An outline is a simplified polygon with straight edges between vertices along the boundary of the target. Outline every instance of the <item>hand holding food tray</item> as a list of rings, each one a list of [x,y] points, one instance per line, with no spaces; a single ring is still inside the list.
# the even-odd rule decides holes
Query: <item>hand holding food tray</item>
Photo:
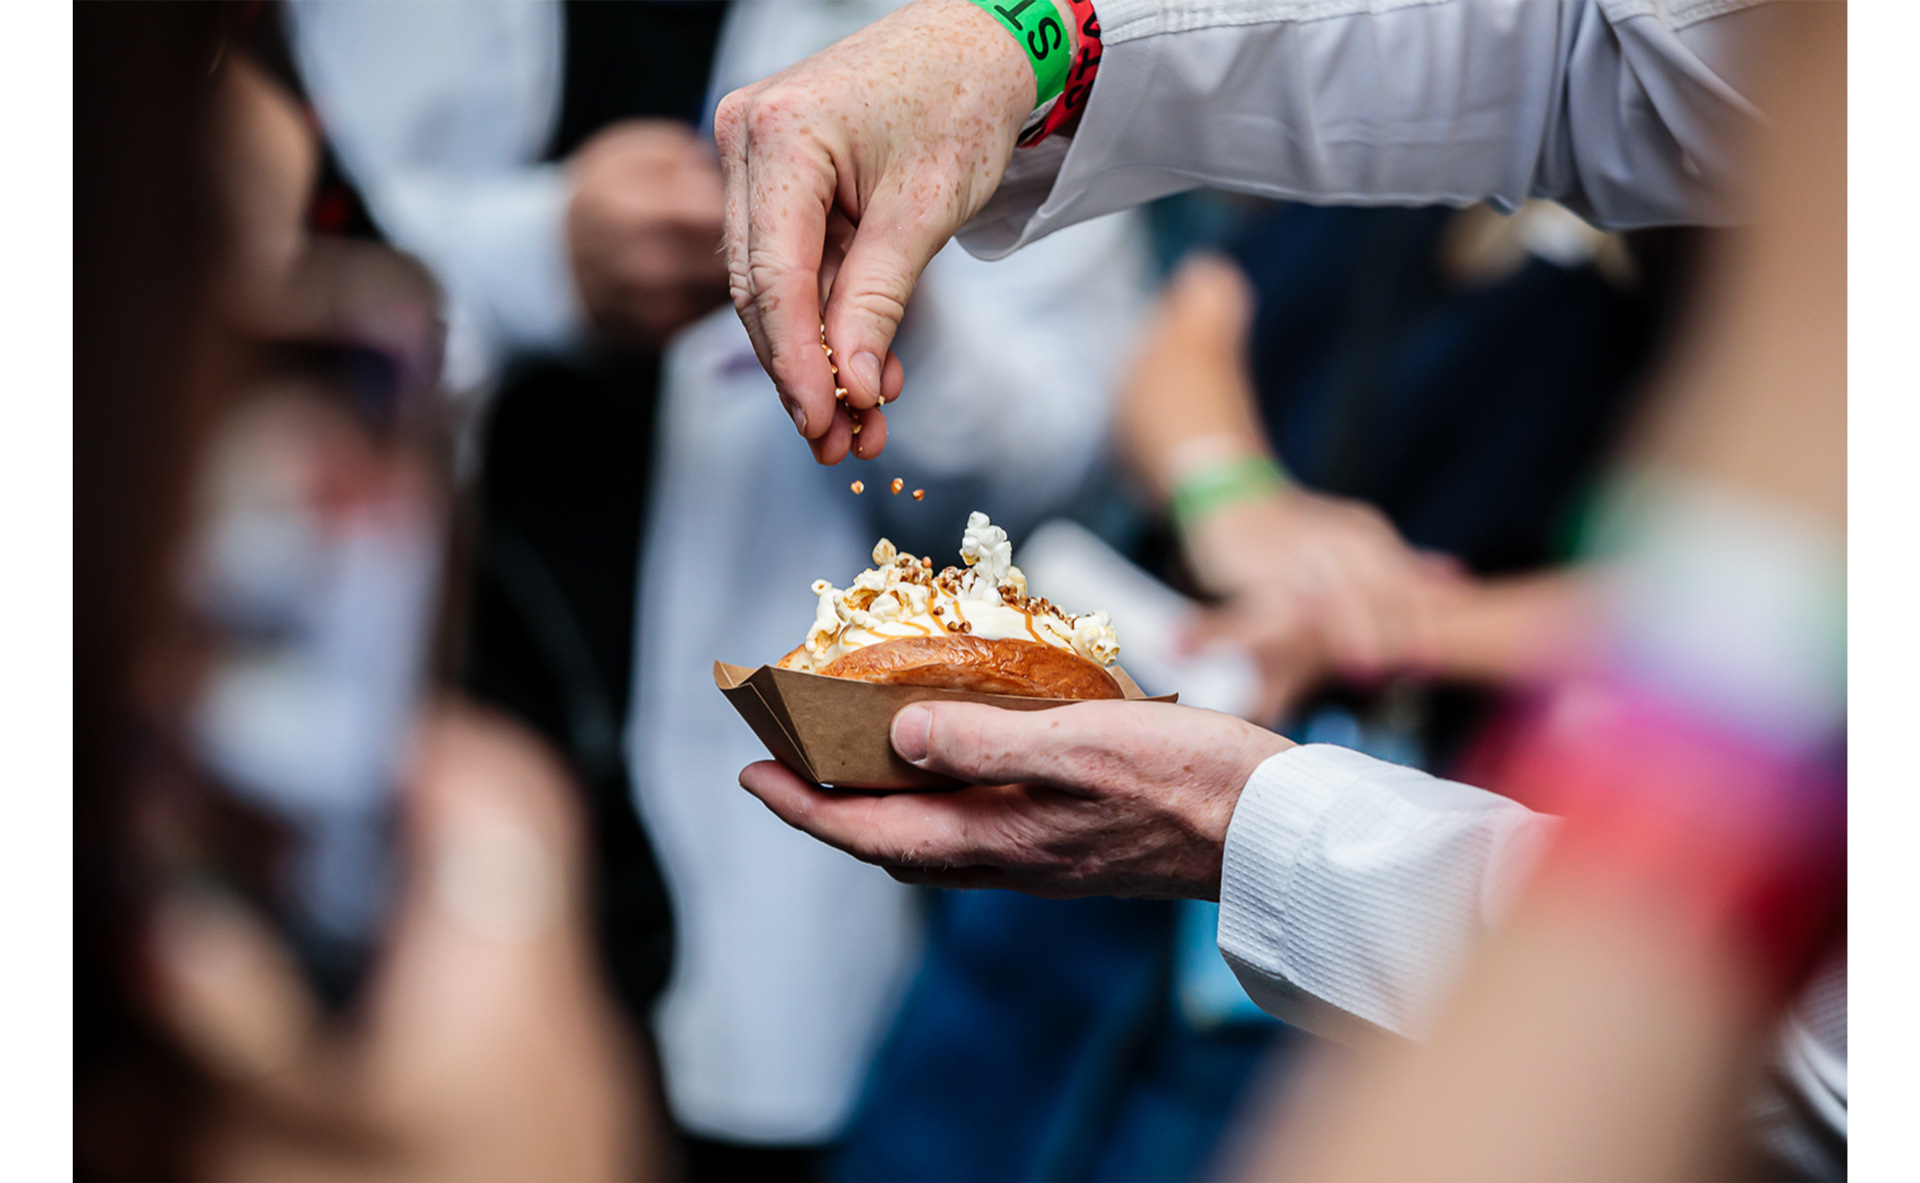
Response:
[[[776,759],[811,782],[845,788],[925,791],[956,788],[962,782],[909,765],[892,750],[889,735],[893,715],[909,703],[926,700],[979,702],[1012,710],[1041,710],[1094,699],[1147,699],[1116,663],[1118,643],[1105,613],[1071,614],[1027,592],[1025,576],[1012,563],[1006,533],[977,512],[970,517],[961,553],[968,566],[933,573],[931,561],[902,553],[884,538],[873,551],[875,565],[844,590],[816,580],[817,618],[804,643],[774,664],[751,669],[716,661],[715,682]]]

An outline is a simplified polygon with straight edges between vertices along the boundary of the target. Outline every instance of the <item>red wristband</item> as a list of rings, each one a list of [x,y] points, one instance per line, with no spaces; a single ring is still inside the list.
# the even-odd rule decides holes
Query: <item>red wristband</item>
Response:
[[[1074,16],[1076,36],[1075,58],[1069,70],[1065,87],[1043,120],[1017,141],[1017,147],[1033,147],[1057,131],[1071,129],[1085,109],[1102,56],[1101,29],[1091,0],[1066,0]]]

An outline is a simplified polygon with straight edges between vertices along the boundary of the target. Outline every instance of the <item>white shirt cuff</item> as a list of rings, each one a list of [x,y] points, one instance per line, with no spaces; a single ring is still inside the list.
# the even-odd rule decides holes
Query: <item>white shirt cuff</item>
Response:
[[[1504,916],[1552,830],[1553,820],[1494,794],[1329,745],[1305,745],[1264,761],[1247,782],[1230,824],[1224,851],[1218,944],[1255,1003],[1282,1020],[1340,1039],[1375,1027],[1410,1037],[1418,1035],[1484,929]]]

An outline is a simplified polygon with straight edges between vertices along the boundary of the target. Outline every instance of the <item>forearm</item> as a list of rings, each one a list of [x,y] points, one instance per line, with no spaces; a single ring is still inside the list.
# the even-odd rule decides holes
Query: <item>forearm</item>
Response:
[[[1196,449],[1208,451],[1214,460],[1229,455],[1265,455],[1270,450],[1257,416],[1252,386],[1245,362],[1245,338],[1255,299],[1242,273],[1226,259],[1200,255],[1186,262],[1166,290],[1146,335],[1145,344],[1125,378],[1117,424],[1125,457],[1153,495],[1164,501],[1195,464],[1210,457],[1196,455]]]
[[[1526,684],[1564,673],[1592,657],[1593,634],[1603,618],[1603,607],[1592,579],[1575,570],[1560,570],[1430,589],[1430,659],[1423,673],[1499,685]]]

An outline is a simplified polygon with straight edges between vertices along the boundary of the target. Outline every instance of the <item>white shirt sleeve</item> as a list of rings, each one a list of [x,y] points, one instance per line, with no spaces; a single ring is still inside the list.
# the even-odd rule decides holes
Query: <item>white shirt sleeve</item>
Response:
[[[1729,183],[1742,134],[1759,116],[1730,75],[1754,26],[1745,11],[1751,0],[1100,0],[1104,58],[1078,132],[1017,151],[1002,186],[959,236],[969,251],[994,258],[1074,222],[1189,188],[1213,187],[1287,199],[1353,204],[1490,204],[1509,212],[1529,197],[1555,199],[1605,228],[1733,220]]]
[[[342,166],[358,186],[375,221],[393,244],[423,259],[448,293],[450,384],[485,374],[507,349],[561,349],[577,341],[584,326],[567,255],[564,219],[572,191],[560,166],[540,161],[558,115],[563,51],[559,6],[543,0],[509,0],[485,4],[349,4],[295,0],[289,6],[291,41],[300,72]]]
[[[1317,744],[1292,748],[1265,761],[1247,782],[1225,838],[1218,946],[1254,1002],[1280,1019],[1337,1039],[1373,1028],[1417,1038],[1484,930],[1502,918],[1531,872],[1557,821],[1497,795],[1338,747]]]

